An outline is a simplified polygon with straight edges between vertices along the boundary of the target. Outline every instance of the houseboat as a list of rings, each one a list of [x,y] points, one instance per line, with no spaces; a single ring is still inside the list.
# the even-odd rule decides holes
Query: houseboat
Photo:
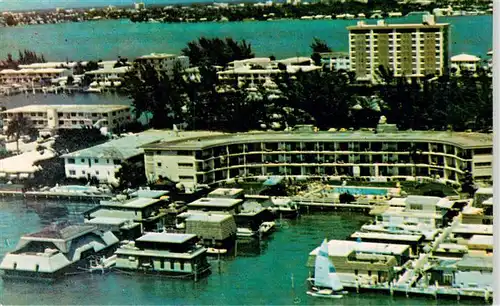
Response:
[[[227,253],[228,250],[234,247],[236,239],[237,229],[234,216],[229,214],[219,214],[199,212],[186,212],[178,215],[177,225],[178,229],[183,229],[188,234],[194,234],[200,237],[200,243],[209,249],[209,253],[214,253],[213,249],[215,249],[217,253]]]
[[[116,269],[131,270],[151,274],[159,274],[183,276],[196,279],[202,275],[206,275],[210,268],[206,258],[207,253],[207,249],[197,244],[198,239],[196,235],[192,234],[165,233],[147,233],[134,241],[126,243],[116,250]]]
[[[163,228],[166,214],[160,210],[167,205],[163,199],[141,198],[128,199],[111,201],[101,201],[100,205],[85,212],[84,217],[85,222],[103,227],[107,226],[116,228],[120,223],[135,223],[140,225],[139,234],[148,231],[155,231]],[[128,236],[132,235],[127,229],[120,227],[116,234],[122,236]],[[137,233],[137,229],[133,228],[134,233]],[[137,235],[132,238],[137,238]]]
[[[39,232],[25,235],[22,237],[15,250],[6,254],[0,265],[0,268],[3,272],[3,278],[8,279],[38,279],[53,280],[79,270],[90,268],[90,260],[104,256],[111,255],[118,245],[119,241],[117,237],[110,231],[101,231],[94,226],[84,225],[55,224],[44,229]]]

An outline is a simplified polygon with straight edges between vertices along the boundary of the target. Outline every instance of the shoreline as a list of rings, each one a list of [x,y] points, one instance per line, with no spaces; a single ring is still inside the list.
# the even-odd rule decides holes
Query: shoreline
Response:
[[[16,27],[26,25],[70,23],[77,23],[102,20],[128,20],[134,23],[188,23],[211,22],[261,21],[280,20],[352,20],[406,18],[420,14],[433,14],[439,17],[481,16],[492,15],[492,9],[489,5],[441,8],[436,4],[425,6],[413,4],[404,4],[394,7],[388,7],[381,5],[368,8],[352,3],[344,3],[337,5],[321,3],[301,3],[301,0],[286,3],[269,1],[264,3],[247,2],[213,3],[193,3],[184,5],[176,4],[170,4],[163,7],[159,5],[152,5],[147,7],[142,3],[136,3],[135,9],[123,6],[111,6],[99,8],[67,9],[62,8],[30,11],[6,12],[1,24],[5,27]]]

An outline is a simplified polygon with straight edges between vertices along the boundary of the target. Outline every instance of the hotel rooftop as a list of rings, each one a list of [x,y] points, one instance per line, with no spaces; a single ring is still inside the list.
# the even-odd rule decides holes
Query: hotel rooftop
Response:
[[[81,105],[78,104],[74,105],[29,105],[15,108],[4,111],[3,113],[14,113],[37,112],[45,112],[51,109],[56,109],[60,112],[107,112],[130,109],[130,106],[126,105]]]
[[[433,142],[437,141],[461,146],[467,148],[474,148],[491,147],[493,140],[492,134],[457,132],[415,131],[403,131],[391,133],[376,133],[368,131],[358,131],[336,132],[318,131],[320,132],[256,132],[225,134],[221,134],[214,136],[186,138],[173,141],[153,143],[143,147],[150,149],[176,149],[183,150],[185,149],[196,150],[228,144],[234,144],[260,142],[302,141],[306,142],[321,141],[346,141],[350,142],[363,141],[387,142],[388,141],[412,141]]]

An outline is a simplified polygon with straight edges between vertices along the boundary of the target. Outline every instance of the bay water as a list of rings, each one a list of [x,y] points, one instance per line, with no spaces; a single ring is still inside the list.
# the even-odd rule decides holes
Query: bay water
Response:
[[[310,251],[317,247],[323,239],[344,239],[372,218],[358,213],[321,212],[302,215],[299,219],[289,221],[267,239],[260,242],[238,244],[236,256],[210,260],[212,267],[212,274],[196,282],[188,280],[171,279],[152,276],[128,275],[116,271],[104,275],[96,274],[92,275],[85,273],[69,277],[53,284],[30,282],[18,282],[0,281],[0,304],[9,305],[155,305],[332,305],[332,300],[314,298],[306,295],[307,285],[308,269],[305,265]],[[50,223],[58,221],[83,222],[82,212],[93,207],[92,204],[70,202],[5,200],[0,200],[0,259],[9,251],[13,250],[22,234],[39,230]],[[334,303],[338,305],[458,305],[456,300],[436,300],[424,297],[410,298],[371,293],[350,293]],[[460,305],[477,305],[477,301],[473,302],[461,300]]]

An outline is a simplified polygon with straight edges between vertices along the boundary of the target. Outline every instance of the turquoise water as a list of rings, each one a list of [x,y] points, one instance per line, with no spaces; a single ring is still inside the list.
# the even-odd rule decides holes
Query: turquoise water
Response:
[[[281,229],[259,245],[239,245],[237,257],[224,259],[221,263],[219,272],[217,261],[212,261],[212,274],[196,283],[190,281],[126,275],[115,272],[107,275],[91,275],[83,274],[68,278],[54,284],[28,283],[12,283],[0,281],[0,303],[6,305],[69,305],[73,304],[100,305],[286,305],[292,305],[295,296],[299,297],[300,301],[299,305],[332,305],[332,301],[312,298],[306,295],[308,271],[305,265],[309,252],[318,246],[325,237],[329,239],[344,239],[371,218],[366,216],[344,213],[303,215],[298,221],[290,221],[288,226]],[[8,201],[2,200],[0,204],[0,235],[4,244],[0,244],[0,260],[7,251],[12,250],[22,234],[38,230],[51,222],[59,220],[82,221],[81,213],[93,206],[87,204],[71,203],[65,205],[52,202],[38,202]],[[419,298],[390,297],[386,295],[350,293],[342,299],[334,301],[336,305],[458,305],[456,301],[447,301]],[[462,300],[459,305],[478,305],[473,303]],[[295,290],[292,290],[291,274],[293,274]]]
[[[388,189],[384,188],[376,188],[354,187],[338,187],[336,186],[331,188],[333,189],[328,190],[333,193],[348,193],[352,195],[380,195],[384,196],[388,194]]]
[[[0,28],[0,36],[2,40],[0,47],[0,58],[5,58],[10,51],[16,58],[18,49],[31,49],[44,54],[46,59],[55,61],[66,60],[102,59],[107,60],[116,59],[118,55],[130,58],[153,52],[179,53],[186,43],[202,36],[213,37],[229,36],[238,39],[246,39],[251,44],[256,56],[267,56],[274,55],[279,58],[311,54],[309,46],[314,36],[324,39],[335,51],[348,51],[348,40],[346,26],[355,24],[357,20],[285,20],[257,22],[216,23],[212,22],[168,24],[156,23],[132,23],[127,20],[106,20],[83,23],[69,23],[45,25],[33,25],[10,28]],[[487,16],[468,16],[439,18],[438,22],[447,22],[451,24],[451,54],[467,53],[485,57],[488,50],[492,48],[492,15]],[[421,22],[419,15],[405,18],[388,19],[390,23]],[[375,19],[366,21],[374,23]]]

